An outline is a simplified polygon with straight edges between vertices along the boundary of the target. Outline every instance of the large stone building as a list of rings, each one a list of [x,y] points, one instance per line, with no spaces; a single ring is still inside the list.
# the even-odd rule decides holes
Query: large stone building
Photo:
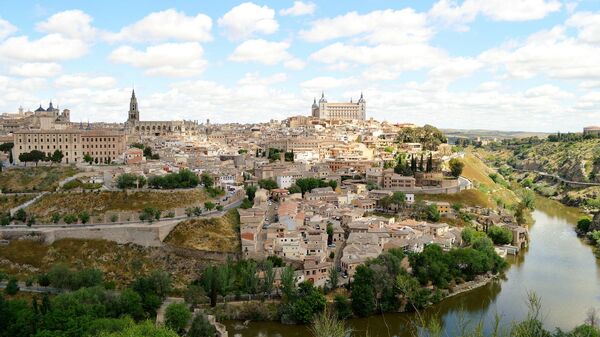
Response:
[[[359,100],[355,103],[351,100],[348,102],[328,102],[323,93],[317,105],[316,97],[312,106],[312,116],[318,118],[336,120],[366,120],[366,103],[362,93]]]
[[[135,91],[133,89],[130,101],[130,106],[128,114],[128,118],[125,124],[129,134],[143,136],[161,136],[175,134],[185,134],[195,133],[199,130],[197,121],[178,120],[172,121],[140,121],[140,113],[138,107],[137,99],[135,95]]]
[[[88,154],[100,163],[108,163],[116,160],[126,151],[127,137],[123,131],[101,130],[84,130],[76,129],[54,130],[39,130],[18,130],[13,133],[13,156],[16,164],[20,163],[19,158],[20,154],[37,150],[52,155],[56,150],[60,150],[63,154],[62,163],[82,163],[85,155]]]
[[[17,113],[5,113],[0,116],[0,129],[6,132],[10,132],[21,129],[64,129],[69,127],[70,123],[70,109],[65,109],[61,112],[59,108],[55,108],[52,102],[50,102],[48,108],[44,109],[41,105],[34,111],[25,111],[21,106]]]

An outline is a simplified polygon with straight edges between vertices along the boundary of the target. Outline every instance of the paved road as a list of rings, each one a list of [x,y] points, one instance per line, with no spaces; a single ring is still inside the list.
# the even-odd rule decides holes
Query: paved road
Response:
[[[513,168],[513,170],[521,172],[529,172],[538,174],[542,176],[552,178],[564,183],[575,185],[586,186],[600,186],[600,183],[584,182],[575,181],[566,179],[563,178],[558,175],[536,170],[531,170],[519,169]]]

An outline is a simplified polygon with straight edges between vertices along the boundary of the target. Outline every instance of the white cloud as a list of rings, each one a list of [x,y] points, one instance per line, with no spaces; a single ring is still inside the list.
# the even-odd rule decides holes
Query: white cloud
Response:
[[[51,34],[53,33],[60,34],[65,37],[75,39],[90,39],[95,37],[97,31],[91,24],[92,20],[93,20],[91,16],[80,10],[69,10],[60,12],[53,15],[46,20],[37,24],[36,27],[39,31]]]
[[[204,42],[212,40],[211,32],[212,24],[212,19],[207,15],[200,13],[195,16],[187,16],[184,12],[179,12],[174,9],[170,9],[151,13],[142,19],[130,25],[123,28],[117,33],[107,35],[108,41],[126,41],[143,42],[150,41],[154,42],[171,40]]]
[[[198,75],[203,72],[206,67],[207,63],[203,56],[203,49],[198,42],[189,42],[187,43],[169,43],[147,47],[145,50],[137,50],[129,46],[122,46],[113,51],[108,57],[112,62],[129,64],[134,67],[145,69],[145,74],[153,76],[182,77]]]
[[[242,79],[238,80],[238,85],[253,85],[257,84],[264,85],[269,85],[284,82],[287,80],[287,75],[284,73],[277,73],[272,75],[268,77],[262,77],[257,73],[246,73]]]
[[[576,27],[579,32],[578,37],[579,39],[588,43],[600,43],[600,13],[583,12],[579,12],[570,17],[566,22],[566,25],[569,26]]]
[[[9,70],[9,74],[24,77],[50,77],[58,75],[61,72],[62,68],[59,64],[55,63],[24,63],[21,64],[10,66]]]
[[[271,34],[277,31],[279,26],[276,20],[274,19],[275,11],[267,6],[259,6],[251,2],[245,2],[235,7],[218,19],[218,24],[225,29],[225,34],[231,39],[239,39],[251,36],[256,33]]]
[[[60,87],[80,88],[82,87],[105,88],[110,88],[115,87],[116,81],[113,77],[109,76],[93,76],[85,74],[71,74],[67,75],[63,75],[59,77],[55,80],[56,85]]]
[[[543,85],[531,88],[525,91],[524,96],[530,98],[538,97],[543,97],[551,99],[556,99],[556,100],[573,98],[574,96],[573,94],[565,91],[558,87],[554,85],[548,84]]]
[[[429,72],[430,77],[446,80],[453,80],[462,77],[467,76],[479,69],[484,65],[479,61],[475,59],[471,58],[466,58],[460,57],[458,58],[452,58],[436,66],[432,69]]]
[[[397,77],[401,72],[408,71],[413,71],[431,67],[447,59],[447,57],[444,51],[425,44],[393,45],[383,44],[372,47],[368,46],[360,46],[350,45],[338,42],[323,48],[317,51],[310,56],[313,60],[333,65],[341,63],[350,63],[371,66],[365,70],[365,75],[371,79],[391,79]]]
[[[316,8],[315,4],[310,2],[294,1],[293,7],[283,9],[279,11],[280,15],[285,16],[294,16],[309,15],[313,14]]]
[[[1,18],[0,19],[0,40],[2,40],[13,33],[17,31],[17,28],[9,22]]]
[[[509,75],[515,78],[527,79],[537,76],[544,76],[556,79],[580,79],[593,80],[600,77],[600,65],[597,61],[600,57],[600,46],[595,46],[583,43],[566,35],[563,27],[558,26],[550,30],[538,32],[530,36],[526,41],[519,43],[514,43],[508,46],[491,49],[482,53],[479,57],[480,60],[489,64],[503,68]]]
[[[351,12],[332,18],[319,19],[313,22],[310,29],[299,33],[304,40],[311,42],[318,42],[347,37],[359,36],[360,39],[370,44],[385,43],[394,43],[392,44],[423,42],[429,40],[434,33],[427,25],[427,15],[415,12],[412,8],[406,8],[401,10],[378,10],[362,15],[355,12]]]
[[[321,91],[336,88],[356,86],[359,82],[358,79],[354,77],[341,78],[337,78],[329,76],[320,76],[300,83],[301,88],[308,94],[320,93]]]
[[[47,62],[72,59],[78,58],[84,55],[87,51],[88,47],[86,43],[78,39],[67,38],[59,34],[50,34],[36,40],[31,40],[26,36],[11,37],[0,43],[0,58],[4,58],[22,61],[41,62]]]
[[[268,65],[273,65],[282,63],[287,67],[293,69],[300,69],[304,67],[304,62],[293,57],[287,50],[289,48],[290,44],[286,42],[274,42],[261,39],[246,40],[238,46],[230,56],[229,60],[237,62],[256,62]]]
[[[495,21],[525,21],[542,19],[548,15],[561,9],[561,2],[557,0],[465,0],[460,5],[457,1],[451,0],[440,0],[434,4],[429,12],[430,17],[440,21],[448,25],[456,26],[459,30],[468,30],[466,24],[475,20],[478,15],[483,15]]]

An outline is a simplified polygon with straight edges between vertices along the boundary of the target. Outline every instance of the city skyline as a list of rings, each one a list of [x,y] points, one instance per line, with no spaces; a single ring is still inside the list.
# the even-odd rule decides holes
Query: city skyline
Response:
[[[72,121],[125,122],[132,86],[136,89],[141,117],[148,120],[184,119],[216,122],[259,122],[299,115],[310,115],[314,96],[318,99],[323,90],[331,101],[357,100],[363,91],[369,103],[367,118],[457,128],[537,131],[580,131],[583,126],[600,123],[600,26],[600,5],[591,1],[527,0],[520,1],[434,1],[374,2],[272,1],[204,3],[171,2],[168,6],[138,1],[124,4],[109,1],[101,6],[66,1],[46,2],[23,1],[4,5],[0,18],[0,112],[16,112],[19,106],[33,110],[51,100],[62,108],[70,108]]]

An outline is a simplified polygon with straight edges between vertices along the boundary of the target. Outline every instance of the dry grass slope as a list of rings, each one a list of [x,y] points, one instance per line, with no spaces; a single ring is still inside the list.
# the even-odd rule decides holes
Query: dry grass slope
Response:
[[[445,201],[452,204],[457,203],[461,204],[465,206],[469,206],[494,207],[494,204],[486,194],[478,190],[474,189],[466,190],[453,194],[442,194],[426,195],[422,195],[416,196],[418,200],[441,201]]]
[[[30,200],[34,198],[36,196],[33,194],[28,194],[26,195],[1,196],[0,197],[0,213],[8,212],[9,210]]]
[[[53,264],[64,263],[75,268],[96,268],[104,272],[106,281],[113,281],[118,285],[127,285],[138,275],[156,269],[166,270],[171,274],[177,287],[181,287],[198,277],[198,273],[206,263],[203,261],[166,252],[160,248],[147,248],[131,244],[121,245],[112,242],[101,240],[89,240],[63,239],[48,245],[29,240],[13,240],[6,246],[0,246],[0,270],[15,275],[24,280],[27,276],[34,276],[48,271]]]
[[[238,252],[240,248],[239,229],[239,216],[237,210],[233,209],[227,212],[225,216],[219,218],[201,219],[192,219],[181,222],[169,235],[164,242],[175,246],[199,250],[225,252]]]
[[[167,210],[182,207],[186,207],[202,203],[208,199],[204,191],[199,189],[193,190],[164,192],[142,191],[138,191],[128,192],[124,191],[118,192],[110,192],[106,191],[98,192],[81,192],[55,193],[45,196],[29,207],[27,211],[34,214],[41,219],[47,219],[55,212],[62,214],[72,213],[76,214],[86,209],[92,215],[99,215],[111,211],[137,211],[141,210],[145,207],[154,207],[160,210]]]
[[[55,166],[57,167],[32,167],[16,169],[4,170],[0,175],[0,189],[5,192],[27,192],[48,191],[52,191],[57,188],[60,181],[74,175],[79,172],[77,168],[73,167]]]

